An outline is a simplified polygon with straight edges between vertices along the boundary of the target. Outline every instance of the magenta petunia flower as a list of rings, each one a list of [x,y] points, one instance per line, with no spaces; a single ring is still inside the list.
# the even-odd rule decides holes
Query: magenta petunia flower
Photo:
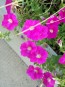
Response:
[[[55,79],[54,81],[52,74],[49,72],[45,72],[43,78],[43,83],[45,86],[46,87],[54,87],[55,83]]]
[[[47,21],[46,23],[47,25],[48,26],[52,25],[55,26],[53,25],[57,26],[61,23],[60,22],[58,18],[56,17],[58,16],[53,15],[55,16],[50,16],[50,17]]]
[[[39,67],[35,67],[31,65],[30,65],[27,70],[27,74],[30,76],[32,80],[42,79],[43,75],[43,70]]]
[[[9,14],[4,15],[4,18],[2,22],[2,26],[3,26],[9,30],[10,31],[16,29],[14,28],[18,26],[18,21],[15,15],[16,14],[11,13]]]
[[[7,13],[10,13],[11,11],[11,5],[7,6],[6,7]],[[12,0],[6,0],[5,6],[6,5],[12,3]]]
[[[56,38],[58,33],[58,26],[53,25],[55,26],[51,25],[49,26],[48,27],[48,34],[47,38],[49,39]]]
[[[23,31],[28,29],[29,28],[31,30],[26,31],[24,34],[29,38],[36,41],[41,40],[47,37],[48,28],[45,26],[41,25],[41,24],[39,20],[33,20],[29,19],[31,20],[26,20],[23,27]],[[40,25],[39,25],[35,27],[32,26],[35,26],[37,24],[40,23]]]
[[[41,64],[45,63],[48,56],[48,52],[43,48],[41,46],[37,46],[36,52],[33,52],[30,56],[30,61],[36,63]]]
[[[65,13],[65,7],[58,12],[59,16],[59,19],[61,19],[63,20],[60,21],[64,23],[65,23]],[[63,19],[62,18],[64,18],[64,19]]]
[[[61,58],[60,58],[58,62],[61,64],[65,64],[65,52]]]
[[[27,41],[27,42],[22,43],[20,47],[21,53],[21,55],[29,57],[32,53],[36,51],[36,44],[35,43],[31,41]]]

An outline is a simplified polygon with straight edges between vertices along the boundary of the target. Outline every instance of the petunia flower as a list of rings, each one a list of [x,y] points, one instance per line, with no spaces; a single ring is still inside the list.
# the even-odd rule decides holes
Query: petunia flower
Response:
[[[9,14],[4,15],[4,18],[2,22],[2,26],[6,28],[8,28],[6,29],[10,31],[16,29],[14,28],[18,26],[18,21],[15,14],[11,13]]]
[[[54,25],[57,26],[60,24],[59,18],[58,20],[57,16],[53,15],[55,16],[49,16],[51,17],[47,20],[46,25],[48,26],[52,25],[53,27]]]
[[[24,24],[22,32],[23,31],[29,29],[29,30],[24,33],[27,37],[31,39],[36,41],[41,40],[47,37],[48,28],[45,26],[41,25],[41,24],[39,20],[35,20],[29,19],[31,20],[26,20]],[[36,27],[33,26],[38,25]],[[40,23],[39,25],[36,24]]]
[[[48,34],[47,38],[50,39],[56,38],[58,33],[58,26],[53,25],[55,26],[51,25],[49,26],[48,27]]]
[[[59,16],[59,19],[61,19],[63,20],[60,21],[64,23],[65,23],[65,13],[65,7],[58,12]],[[62,18],[64,18],[64,19],[63,19]]]
[[[27,41],[27,42],[22,43],[20,47],[21,55],[29,57],[32,53],[36,51],[36,44],[35,43],[31,41]]]
[[[7,13],[11,13],[11,5],[7,6],[6,7]],[[6,0],[5,6],[6,5],[12,3],[12,0]]]
[[[45,72],[43,78],[43,83],[45,86],[46,87],[54,87],[55,83],[55,80],[54,80],[52,75],[51,72]]]
[[[65,64],[65,52],[61,57],[58,62],[61,64]]]
[[[42,79],[43,75],[43,70],[39,67],[35,67],[31,65],[30,65],[27,70],[27,74],[29,75],[32,80]]]
[[[36,63],[41,64],[45,63],[48,56],[48,52],[43,48],[41,46],[37,46],[36,52],[33,52],[30,56],[30,61]]]

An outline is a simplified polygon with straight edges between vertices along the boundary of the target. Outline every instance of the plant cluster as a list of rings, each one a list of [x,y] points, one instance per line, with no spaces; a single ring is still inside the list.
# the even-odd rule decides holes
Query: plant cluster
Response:
[[[6,8],[7,14],[5,14],[2,22],[2,26],[6,28],[9,31],[13,31],[18,25],[22,27],[21,32],[16,35],[19,35],[23,33],[29,40],[21,44],[20,49],[20,53],[25,57],[29,58],[30,62],[33,62],[35,66],[31,65],[28,68],[26,73],[30,76],[31,79],[35,80],[40,79],[45,86],[46,87],[54,87],[57,81],[59,82],[58,86],[61,87],[65,87],[65,69],[64,71],[65,65],[65,32],[64,34],[65,28],[65,8],[64,4],[65,5],[63,0],[45,0],[36,0],[36,2],[35,4],[35,0],[15,0],[14,4],[9,4],[12,3],[12,0],[6,0]],[[50,53],[42,46],[41,45],[46,43],[49,44],[57,54],[57,56],[51,55],[53,56],[49,57]],[[13,12],[17,12],[17,18],[16,16]],[[16,11],[15,10],[16,8]]]

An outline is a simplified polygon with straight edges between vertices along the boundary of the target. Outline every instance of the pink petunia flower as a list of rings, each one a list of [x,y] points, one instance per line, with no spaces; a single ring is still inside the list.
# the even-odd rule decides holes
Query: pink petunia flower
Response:
[[[11,11],[11,5],[7,6],[6,7],[7,13],[10,13]],[[12,0],[6,0],[5,6],[6,5],[12,3]]]
[[[41,64],[45,63],[48,56],[48,52],[43,48],[41,46],[37,46],[36,52],[33,52],[30,56],[30,61],[36,63]]]
[[[58,62],[61,64],[65,64],[65,52],[61,58],[60,58]]]
[[[31,65],[30,65],[27,70],[27,74],[29,75],[32,80],[42,79],[43,75],[43,70],[39,67],[35,67]]]
[[[32,53],[36,51],[36,44],[35,43],[31,41],[27,41],[27,42],[22,43],[20,47],[21,53],[21,55],[29,57]]]
[[[45,86],[46,87],[54,87],[55,83],[55,80],[54,80],[52,75],[51,72],[45,72],[43,78],[43,83]]]
[[[50,16],[50,17],[47,21],[46,23],[48,27],[49,26],[51,25],[54,26],[54,25],[57,26],[60,24],[59,18],[58,20],[57,16],[53,15],[55,16]]]
[[[58,26],[53,25],[55,26],[50,25],[49,27],[48,25],[48,34],[47,38],[49,39],[56,38],[58,33]]]
[[[65,7],[57,13],[60,15],[58,16],[60,20],[61,19],[62,19],[61,21],[61,22],[65,23],[65,13]],[[63,18],[62,20],[63,17],[64,19]]]
[[[9,14],[4,15],[4,18],[2,22],[2,26],[4,26],[6,28],[8,28],[6,29],[10,31],[16,29],[14,28],[18,26],[18,21],[15,15],[16,14],[11,13]]]
[[[33,20],[29,19],[31,20],[26,20],[23,27],[23,31],[28,29],[29,27],[29,30],[24,33],[27,37],[31,39],[36,41],[41,40],[47,37],[48,28],[45,26],[41,25],[40,21],[38,20]],[[40,23],[38,26],[34,27],[32,26],[34,26],[39,23]]]

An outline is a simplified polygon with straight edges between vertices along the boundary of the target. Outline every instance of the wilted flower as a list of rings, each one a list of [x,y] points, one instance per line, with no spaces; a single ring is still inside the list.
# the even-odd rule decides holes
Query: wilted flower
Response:
[[[14,28],[18,26],[18,21],[15,15],[16,14],[11,13],[9,14],[4,15],[4,18],[2,22],[2,26],[3,26],[9,30],[10,31],[16,29]]]
[[[10,13],[11,11],[11,5],[7,6],[6,7],[7,13]],[[5,6],[6,5],[12,3],[12,0],[6,0]]]
[[[58,62],[61,64],[65,64],[65,52],[61,57]]]
[[[35,80],[40,79],[42,79],[43,75],[43,70],[39,67],[35,67],[31,65],[30,65],[27,70],[27,74],[31,77],[31,79]]]
[[[29,55],[30,57],[32,53],[36,51],[36,44],[35,43],[31,41],[27,41],[27,42],[22,43],[20,47],[21,55],[29,57]]]
[[[31,20],[26,20],[23,27],[23,31],[29,29],[29,30],[24,33],[27,37],[31,39],[36,41],[41,40],[47,37],[48,28],[45,26],[41,25],[40,21],[38,20],[33,20],[29,19]],[[34,27],[36,24],[37,24],[40,23],[38,26]]]
[[[41,46],[37,46],[36,52],[33,52],[30,56],[30,61],[36,63],[41,64],[45,63],[48,56],[48,52],[43,48]]]
[[[62,41],[63,40],[59,39],[58,38],[57,43],[61,48],[62,46]]]
[[[45,17],[41,16],[39,17],[43,20],[47,19]]]
[[[53,25],[55,26],[50,25],[52,26],[48,26],[48,34],[47,38],[49,39],[56,38],[58,33],[58,26]]]
[[[54,87],[55,83],[55,80],[54,80],[52,75],[51,72],[45,72],[43,78],[43,83],[45,86],[46,87]]]

